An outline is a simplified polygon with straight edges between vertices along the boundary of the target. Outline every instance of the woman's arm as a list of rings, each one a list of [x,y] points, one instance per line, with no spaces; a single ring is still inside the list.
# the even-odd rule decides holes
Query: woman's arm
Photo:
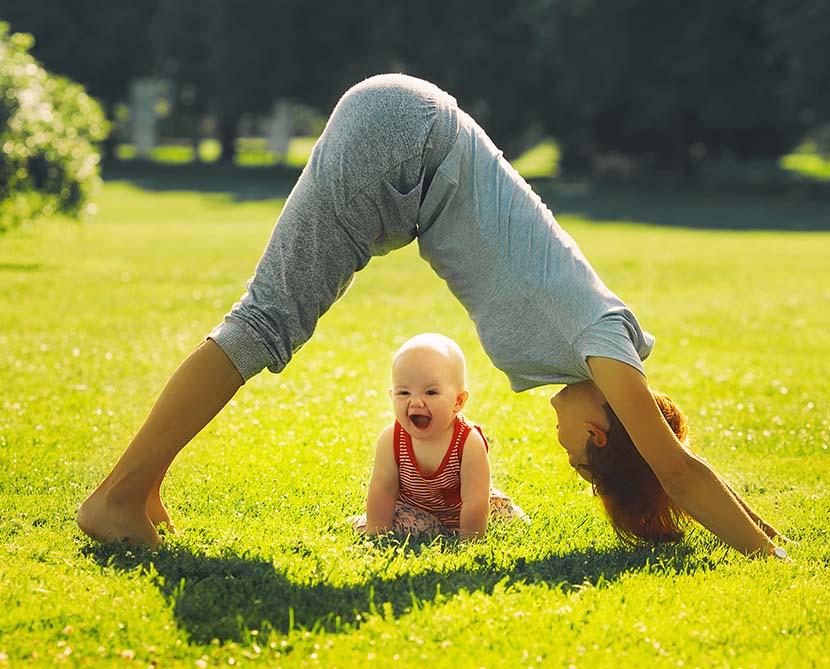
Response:
[[[793,540],[788,538],[775,528],[765,521],[752,510],[748,505],[725,480],[724,484],[737,501],[752,520],[764,533],[768,537],[772,540],[777,537],[786,542],[792,542]]]
[[[373,470],[368,492],[366,513],[367,517],[366,530],[367,534],[381,534],[387,532],[391,526],[399,488],[398,471],[394,456],[393,445],[393,438],[394,426],[389,426],[381,434],[378,439]]]
[[[489,512],[490,484],[490,476],[489,463],[486,449],[483,439],[477,430],[471,430],[464,446],[461,468],[461,491],[462,505],[459,530],[459,535],[462,540],[483,537],[486,531]]]
[[[725,484],[707,463],[686,450],[668,426],[650,392],[645,377],[629,365],[609,358],[592,357],[587,360],[595,382],[626,429],[638,450],[652,469],[669,496],[685,511],[726,543],[747,555],[772,554],[775,546],[753,521],[751,517]]]

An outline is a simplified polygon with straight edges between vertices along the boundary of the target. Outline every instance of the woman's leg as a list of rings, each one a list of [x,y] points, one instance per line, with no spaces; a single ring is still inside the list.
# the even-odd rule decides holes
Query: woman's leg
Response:
[[[158,478],[151,489],[146,502],[146,508],[147,514],[153,526],[157,528],[161,525],[165,525],[168,532],[175,532],[173,525],[168,512],[161,499],[160,491],[161,485],[167,473],[168,465]]]
[[[209,336],[224,349],[246,380],[266,367],[277,374],[310,337],[320,316],[346,291],[355,273],[365,267],[371,257],[402,247],[415,239],[421,199],[431,178],[456,139],[458,113],[453,99],[429,83],[399,75],[382,75],[365,81],[349,90],[338,103],[312,153],[311,159],[285,204],[280,219],[242,299]]]
[[[160,485],[160,480],[176,455],[221,409],[233,396],[242,383],[240,374],[222,350],[210,340],[202,343],[181,365],[167,383],[143,424],[111,472],[91,495],[80,506],[77,516],[78,526],[91,537],[103,542],[120,540],[154,546],[160,541],[147,510],[148,499],[153,489]]]
[[[402,76],[374,77],[348,91],[337,105],[309,163],[289,197],[245,295],[224,320],[175,372],[145,421],[109,475],[81,505],[76,520],[86,534],[101,541],[119,540],[155,545],[160,541],[153,522],[167,520],[158,493],[163,475],[177,453],[220,411],[243,383],[267,366],[273,373],[282,370],[297,349],[310,337],[319,318],[345,291],[354,275],[372,257],[414,240],[422,190],[455,140],[454,101],[429,83]]]

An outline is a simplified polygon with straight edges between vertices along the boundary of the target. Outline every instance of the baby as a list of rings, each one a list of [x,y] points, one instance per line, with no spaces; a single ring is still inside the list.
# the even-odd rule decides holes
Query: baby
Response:
[[[487,441],[480,428],[467,422],[460,412],[467,400],[465,358],[459,346],[449,338],[436,334],[420,334],[403,344],[393,358],[391,395],[396,421],[382,431],[378,439],[373,471],[369,488],[365,515],[349,519],[357,530],[379,535],[388,531],[406,534],[458,534],[462,540],[484,536],[490,514],[510,518],[525,517],[524,512],[502,493],[491,488]]]

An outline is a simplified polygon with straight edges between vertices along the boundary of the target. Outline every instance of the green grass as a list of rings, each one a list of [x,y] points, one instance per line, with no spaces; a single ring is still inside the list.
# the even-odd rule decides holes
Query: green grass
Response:
[[[254,137],[237,139],[237,154],[235,163],[240,166],[268,166],[278,164],[301,168],[308,162],[316,137],[295,137],[290,140],[287,154],[279,156],[267,148],[267,141],[263,138]],[[154,147],[150,159],[156,162],[180,165],[193,162],[195,157],[192,145],[185,143],[178,144],[164,144]],[[218,140],[208,139],[200,142],[199,149],[199,157],[201,161],[209,163],[217,161],[221,153],[221,146]],[[136,158],[136,150],[132,144],[119,144],[116,150],[116,155],[119,160],[131,160]]]
[[[552,140],[545,140],[528,150],[513,161],[512,165],[525,179],[532,179],[557,176],[559,172],[560,151],[558,145]]]
[[[830,180],[830,159],[817,154],[805,153],[794,153],[786,156],[781,159],[780,163],[783,168],[789,171],[795,172],[812,179],[825,181]]]
[[[181,192],[168,174],[164,192],[148,192],[126,182],[106,183],[97,220],[79,225],[57,219],[0,237],[0,389],[0,665],[204,667],[218,665],[353,667],[685,666],[692,667],[827,666],[830,634],[830,436],[828,362],[830,352],[829,232],[734,231],[663,227],[676,209],[686,213],[679,219],[717,227],[720,208],[768,227],[830,217],[830,205],[794,200],[760,205],[744,197],[665,196],[656,208],[649,193],[606,202],[601,192],[567,207],[560,218],[607,281],[635,310],[659,342],[646,366],[653,385],[671,394],[690,414],[695,446],[765,517],[802,543],[791,549],[795,562],[748,561],[697,528],[678,546],[629,549],[618,544],[585,483],[572,472],[555,440],[547,387],[516,396],[488,361],[463,310],[410,247],[371,262],[283,375],[257,376],[175,462],[163,492],[181,532],[155,553],[92,545],[73,524],[75,506],[109,470],[171,372],[241,294],[283,201],[239,198],[233,192]],[[530,526],[496,526],[480,544],[364,542],[342,520],[362,507],[376,433],[392,417],[386,393],[390,355],[405,338],[428,329],[456,338],[468,355],[471,397],[466,414],[485,426],[491,439],[494,480],[533,517]],[[609,220],[616,202],[630,223]],[[557,212],[557,190],[544,191]]]
[[[777,162],[765,161],[756,162],[746,161],[736,164],[723,164],[717,163],[707,166],[707,170],[717,175],[715,180],[738,179],[751,182],[761,180],[784,182],[793,177],[810,182],[821,182],[830,181],[830,159],[819,154],[814,144],[806,143],[795,151],[780,158]],[[235,164],[248,167],[282,165],[301,169],[309,159],[316,137],[295,137],[290,141],[288,153],[280,157],[268,150],[265,138],[252,137],[238,139]],[[514,168],[527,179],[537,179],[558,176],[560,171],[560,152],[557,142],[547,138],[529,149],[513,161]],[[186,143],[160,145],[154,148],[151,155],[151,161],[176,165],[192,163],[194,159],[193,147]],[[221,148],[216,139],[206,139],[199,144],[199,154],[201,162],[212,163],[218,160]],[[130,144],[119,144],[115,153],[119,160],[128,161],[136,157],[135,148]]]
[[[290,142],[288,153],[281,157],[268,150],[266,140],[262,138],[240,138],[237,145],[238,151],[235,163],[241,166],[268,166],[278,164],[302,168],[309,159],[316,137],[293,137]],[[559,169],[559,148],[553,140],[545,140],[527,151],[516,159],[512,165],[527,179],[557,176]],[[154,148],[151,155],[151,161],[178,165],[192,163],[194,159],[193,147],[188,144],[164,144]],[[221,148],[219,142],[215,138],[201,141],[199,148],[199,157],[202,162],[212,163],[219,159]],[[130,144],[119,144],[115,153],[119,160],[128,161],[136,157],[135,147]]]

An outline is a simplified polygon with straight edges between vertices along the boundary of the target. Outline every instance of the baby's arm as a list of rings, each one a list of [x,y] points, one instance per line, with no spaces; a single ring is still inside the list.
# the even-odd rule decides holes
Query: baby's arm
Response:
[[[379,436],[376,449],[375,460],[367,498],[367,515],[366,530],[367,534],[382,534],[389,530],[391,526],[399,488],[398,471],[394,456],[393,446],[394,426],[390,425]]]
[[[490,485],[490,474],[488,457],[483,438],[477,430],[471,430],[464,446],[461,468],[461,490],[462,506],[460,518],[460,539],[475,539],[485,535],[489,511]]]

